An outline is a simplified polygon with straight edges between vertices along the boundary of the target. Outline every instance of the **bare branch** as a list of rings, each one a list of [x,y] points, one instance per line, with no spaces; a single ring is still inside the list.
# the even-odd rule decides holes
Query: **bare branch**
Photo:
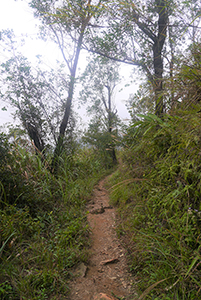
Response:
[[[54,29],[52,25],[50,25],[50,27],[54,34],[56,38],[60,49],[65,62],[66,62],[66,63],[68,67],[70,72],[72,71],[72,69],[67,58],[66,57],[64,52],[63,45],[62,46],[63,42],[61,45],[61,42],[57,33]]]
[[[83,48],[89,52],[97,54],[106,58],[110,59],[114,61],[131,65],[135,66],[142,67],[142,68],[146,73],[150,82],[153,83],[154,81],[153,75],[151,73],[147,66],[141,61],[136,60],[132,59],[127,59],[129,58],[122,59],[115,57],[113,57],[97,50],[88,49],[85,45]]]

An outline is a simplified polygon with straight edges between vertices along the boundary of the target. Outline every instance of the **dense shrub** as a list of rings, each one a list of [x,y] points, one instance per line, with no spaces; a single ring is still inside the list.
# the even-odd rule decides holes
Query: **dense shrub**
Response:
[[[161,119],[151,114],[140,116],[142,120],[131,125],[124,142],[126,146],[123,152],[121,168],[111,178],[112,191],[111,196],[112,202],[119,206],[119,211],[122,221],[119,226],[118,233],[127,237],[128,241],[128,251],[130,255],[130,267],[136,279],[136,287],[141,295],[140,299],[153,299],[157,300],[180,299],[187,300],[200,299],[201,295],[201,151],[201,126],[200,79],[200,48],[193,47],[193,59],[185,62],[175,79],[174,88],[175,102],[168,114]]]
[[[2,136],[1,151],[1,186],[0,229],[0,299],[32,299],[36,300],[51,299],[66,299],[68,292],[68,282],[71,276],[71,268],[80,261],[86,261],[87,257],[88,235],[89,230],[86,218],[85,202],[90,198],[94,186],[105,171],[100,160],[91,148],[79,150],[72,155],[60,159],[60,166],[56,178],[50,173],[48,161],[43,161],[29,148],[20,146],[14,143],[9,144],[5,136]]]
[[[143,130],[143,134],[139,141],[137,136],[132,148],[124,152],[123,159],[124,164],[119,174],[113,180],[112,202],[119,204],[121,215],[124,221],[120,233],[128,230],[132,241],[132,246],[130,250],[132,258],[131,268],[136,276],[143,279],[138,286],[143,290],[149,285],[159,284],[159,287],[151,291],[147,299],[197,299],[200,294],[201,256],[201,175],[201,161],[200,150],[201,146],[200,115],[192,112],[181,117],[169,116],[162,121],[155,116],[147,116],[138,130]],[[124,178],[121,183],[115,184]]]

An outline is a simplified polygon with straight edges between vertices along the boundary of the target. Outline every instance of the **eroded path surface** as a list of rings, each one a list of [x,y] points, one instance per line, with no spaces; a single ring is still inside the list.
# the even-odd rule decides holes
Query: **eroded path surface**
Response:
[[[89,213],[88,216],[88,221],[92,231],[91,236],[92,243],[91,250],[91,255],[87,265],[81,264],[77,269],[77,273],[80,276],[76,276],[71,286],[71,293],[69,297],[70,300],[95,300],[126,299],[130,299],[129,295],[131,294],[131,278],[127,270],[125,251],[117,237],[115,230],[115,209],[109,205],[109,198],[107,190],[104,187],[105,180],[100,181],[98,186],[95,188],[93,197],[88,206]]]

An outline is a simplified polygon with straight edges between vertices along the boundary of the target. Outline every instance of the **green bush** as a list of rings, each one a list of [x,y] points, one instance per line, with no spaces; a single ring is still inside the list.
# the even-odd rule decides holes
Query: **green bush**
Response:
[[[34,300],[51,299],[65,299],[69,291],[68,282],[71,276],[71,268],[80,261],[86,261],[88,256],[88,236],[89,230],[87,222],[85,206],[86,202],[91,196],[94,186],[105,172],[99,159],[92,149],[86,149],[78,150],[72,155],[60,159],[60,167],[56,178],[49,171],[48,161],[41,162],[40,158],[31,152],[32,149],[8,143],[5,136],[1,148],[2,157],[1,162],[3,167],[0,171],[2,175],[0,221],[0,299],[30,299]]]
[[[146,294],[147,285],[152,287],[143,299],[198,299],[201,291],[201,201],[201,158],[200,154],[201,144],[201,133],[200,128],[201,116],[198,112],[198,105],[179,116],[166,116],[162,120],[153,115],[146,116],[143,121],[136,123],[137,129],[134,136],[133,141],[128,150],[124,150],[122,170],[111,178],[112,191],[111,198],[114,203],[119,205],[119,211],[123,221],[119,229],[120,234],[126,233],[130,236],[132,248],[129,249],[132,258],[131,263],[131,268],[139,282],[137,287]]]
[[[55,179],[51,175],[45,166],[42,165],[40,158],[30,152],[30,148],[28,145],[24,147],[18,146],[15,142],[9,143],[5,136],[1,135],[0,140],[0,163],[1,167],[0,172],[1,184],[0,186],[1,190],[0,196],[1,206],[2,210],[6,205],[16,205],[20,210],[27,206],[31,215],[36,216],[40,210],[53,210],[53,199],[55,195],[52,192],[50,182],[54,186]]]

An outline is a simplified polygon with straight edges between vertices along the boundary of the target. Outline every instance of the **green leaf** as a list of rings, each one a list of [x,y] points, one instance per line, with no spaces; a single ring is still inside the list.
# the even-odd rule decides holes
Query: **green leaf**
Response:
[[[197,255],[193,260],[186,274],[185,275],[186,278],[187,276],[190,272],[196,263],[200,258],[201,257]]]

